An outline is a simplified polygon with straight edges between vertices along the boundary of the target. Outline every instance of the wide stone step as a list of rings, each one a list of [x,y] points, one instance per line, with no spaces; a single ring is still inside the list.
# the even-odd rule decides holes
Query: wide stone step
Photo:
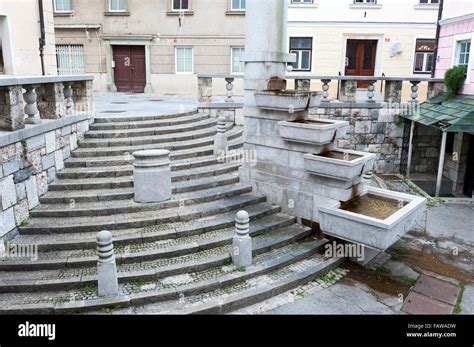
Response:
[[[98,157],[74,158],[69,158],[65,163],[65,168],[90,167],[122,166],[133,163],[133,155],[123,155],[121,156],[108,156]],[[201,157],[202,156],[209,156],[213,154],[214,150],[213,146],[204,146],[206,147],[201,147],[176,151],[172,151],[170,154],[170,160],[178,160]],[[229,149],[231,150],[238,149],[243,147],[243,142],[241,138],[229,142]]]
[[[68,168],[64,169],[57,173],[57,179],[72,179],[97,178],[131,176],[133,175],[133,165],[125,165],[123,166],[116,166],[112,169],[109,167],[90,167]],[[182,171],[202,167],[211,166],[224,163],[235,163],[241,161],[242,153],[230,154],[224,157],[217,157],[213,155],[181,160],[176,160],[171,163],[171,167],[172,171]]]
[[[98,216],[94,218],[82,217],[50,218],[33,218],[28,225],[19,229],[22,234],[67,233],[85,232],[145,227],[164,223],[184,221],[207,216],[226,212],[263,202],[266,200],[265,196],[259,195],[244,194],[239,196],[191,206],[185,209],[176,208],[163,210],[158,213],[149,211],[116,215],[112,216]]]
[[[110,188],[109,189],[133,187],[134,185],[132,176],[122,177],[89,178],[74,179],[60,179],[49,185],[49,191],[79,190],[102,189]],[[200,178],[204,178],[222,175],[237,171],[240,165],[240,164],[229,163],[225,164],[224,163],[205,167],[200,167],[184,171],[176,171],[172,172],[172,182],[179,182],[193,180],[197,180]]]
[[[205,312],[199,301],[207,293],[210,298],[215,300],[216,307],[224,299],[226,303],[238,292],[239,300],[232,301],[234,309],[253,303],[284,292],[314,279],[319,275],[334,269],[341,264],[344,259],[326,259],[316,254],[327,241],[319,240],[317,241],[293,244],[256,255],[254,259],[254,264],[243,271],[232,266],[221,266],[192,272],[182,275],[144,281],[131,281],[120,284],[120,295],[112,298],[101,298],[97,296],[97,289],[90,285],[78,291],[70,292],[63,291],[54,293],[50,292],[21,294],[1,294],[0,299],[8,303],[0,308],[0,314],[53,314],[76,313],[90,311],[94,313],[107,307],[112,307],[115,312],[128,311],[120,307],[133,307],[133,311],[169,313],[176,310],[180,313],[188,313],[199,312],[198,308]],[[194,303],[193,310],[187,305],[179,309],[183,298],[190,298]],[[205,307],[210,310],[209,302]]]
[[[162,209],[178,207],[186,208],[194,204],[212,201],[248,193],[252,191],[251,187],[244,184],[239,183],[231,185],[213,188],[192,192],[174,195],[171,200],[159,203],[147,203],[149,204],[136,203],[133,199],[121,200],[81,202],[55,203],[43,204],[30,212],[31,217],[46,217],[51,218],[56,217],[60,217],[100,216],[143,211],[162,210]]]
[[[209,114],[200,113],[196,113],[188,116],[184,116],[177,118],[172,118],[156,120],[151,120],[129,121],[131,122],[124,121],[120,122],[98,123],[92,124],[89,129],[93,131],[109,130],[113,130],[134,129],[155,127],[166,126],[173,126],[196,122],[211,118]]]
[[[151,242],[141,243],[115,247],[115,254],[118,264],[134,264],[146,261],[186,255],[232,244],[232,240],[236,227],[229,227],[225,229],[220,229],[192,235]],[[59,269],[75,269],[83,267],[95,267],[97,263],[97,250],[93,248],[74,251],[61,251],[41,252],[33,259],[26,258],[18,259],[0,259],[0,271],[6,271],[0,278],[16,278],[29,279],[32,271]],[[305,228],[304,232],[298,225],[294,224],[294,218],[281,214],[262,218],[251,223],[250,234],[254,237],[265,234],[267,238],[272,237],[272,239],[293,237],[293,239],[305,237],[310,231]],[[61,277],[76,277],[77,271],[61,272]],[[60,272],[47,272],[48,276],[52,279],[58,278]],[[9,273],[9,271],[25,271],[24,277],[18,273]],[[46,277],[46,271],[41,275]],[[281,230],[274,234],[274,230]]]
[[[121,138],[103,139],[86,139],[80,143],[80,148],[95,148],[132,146],[165,143],[171,143],[179,141],[186,141],[214,136],[218,131],[214,128],[207,128],[209,129],[204,129],[174,134],[168,134],[157,136],[145,136]]]
[[[109,147],[86,148],[77,150],[72,153],[72,157],[84,157],[107,156],[112,156],[128,154],[133,154],[133,152],[142,150],[163,149],[173,151],[193,148],[213,145],[215,139],[211,136],[200,139],[186,141],[163,143],[140,145],[131,146]]]
[[[135,122],[155,120],[173,119],[190,116],[198,113],[197,109],[189,111],[180,113],[171,114],[155,115],[151,115],[117,116],[95,117],[94,120],[95,123],[100,123],[123,122]]]
[[[101,189],[67,190],[52,190],[50,191],[40,198],[40,202],[45,204],[58,203],[66,203],[68,204],[80,202],[107,201],[132,199],[134,196],[134,192],[133,188],[107,188],[101,187]],[[234,172],[225,174],[186,181],[182,181],[174,182],[172,189],[173,194],[178,194],[197,191],[234,184],[239,182],[238,172]]]
[[[235,226],[235,217],[237,210],[233,210],[226,213],[211,215],[205,217],[182,222],[168,223],[142,228],[115,230],[110,230],[114,238],[114,244],[117,246],[124,246],[139,243],[153,242],[161,240],[167,240],[175,238],[194,235]],[[33,245],[37,246],[40,252],[88,249],[92,249],[96,248],[96,242],[97,232],[84,232],[80,233],[52,234],[27,235],[21,234],[12,241],[12,244],[25,246],[29,245]],[[249,213],[250,222],[261,218],[279,213],[280,207],[266,203],[259,203],[261,204],[249,205],[244,209]],[[294,222],[297,219],[292,217]],[[285,214],[284,218],[289,218]],[[280,218],[276,216],[273,218]]]
[[[149,136],[156,135],[171,134],[213,127],[217,124],[216,118],[211,118],[202,121],[196,122],[189,124],[185,124],[174,126],[164,126],[142,129],[109,130],[97,131],[90,131],[84,134],[85,138],[122,138],[126,137]]]

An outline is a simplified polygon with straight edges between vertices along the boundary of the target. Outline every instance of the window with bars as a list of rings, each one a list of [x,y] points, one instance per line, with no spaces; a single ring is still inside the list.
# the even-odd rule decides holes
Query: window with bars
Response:
[[[234,11],[245,11],[246,7],[246,0],[231,0],[231,10]]]
[[[85,61],[84,46],[79,44],[68,44],[62,45],[56,45],[56,50],[58,70],[58,75],[77,75],[85,73]]]
[[[176,47],[176,73],[193,73],[193,49],[190,47]]]
[[[172,0],[172,10],[175,11],[185,11],[189,10],[189,0]]]
[[[231,61],[232,59],[231,66],[231,73],[234,74],[240,74],[244,73],[244,68],[245,68],[244,64],[245,63],[240,61],[238,55],[239,53],[243,53],[246,49],[243,47],[232,47],[231,50]]]
[[[416,42],[414,72],[417,73],[431,73],[433,68],[434,62],[434,57],[435,39],[418,39]]]
[[[456,65],[460,65],[467,66],[469,65],[470,52],[471,44],[471,40],[465,40],[461,41],[458,41],[456,45]]]
[[[313,0],[291,0],[291,3],[294,4],[312,4],[313,2]]]
[[[58,13],[63,12],[71,12],[72,8],[71,7],[71,0],[53,0],[53,4],[54,12]]]
[[[125,12],[126,10],[126,5],[125,0],[108,0],[108,11],[111,12]]]
[[[290,53],[296,54],[296,62],[289,64],[293,67],[293,71],[311,71],[312,49],[312,37],[303,37],[301,38],[290,38]]]

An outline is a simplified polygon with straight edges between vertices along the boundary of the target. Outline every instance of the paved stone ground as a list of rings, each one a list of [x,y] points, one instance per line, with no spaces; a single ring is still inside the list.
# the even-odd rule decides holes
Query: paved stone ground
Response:
[[[401,304],[396,297],[376,292],[364,284],[347,278],[326,288],[322,287],[316,287],[293,297],[291,292],[289,292],[235,312],[237,314],[347,314],[401,314],[400,310]]]
[[[198,105],[197,96],[159,95],[122,93],[94,93],[95,110],[97,118],[108,117],[112,114],[115,116],[132,116],[141,115],[145,116],[150,115],[158,115],[180,113],[187,112],[196,109]],[[220,102],[225,100],[226,97],[214,96],[212,101]],[[236,102],[242,101],[242,97],[233,97]]]

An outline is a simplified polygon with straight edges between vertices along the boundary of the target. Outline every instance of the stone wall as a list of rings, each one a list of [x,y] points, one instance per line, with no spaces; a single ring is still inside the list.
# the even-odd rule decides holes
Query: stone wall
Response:
[[[243,103],[205,103],[198,106],[198,111],[209,114],[212,117],[218,118],[223,116],[226,122],[230,122],[240,126],[244,126],[243,107]]]
[[[10,239],[14,237],[18,227],[28,222],[30,210],[36,207],[39,203],[39,198],[48,191],[48,186],[56,177],[56,172],[64,168],[64,160],[71,156],[71,151],[75,150],[89,128],[90,120],[88,115],[75,115],[60,119],[45,121],[41,124],[33,126],[14,132],[0,133],[0,238]]]
[[[441,132],[433,127],[416,124],[414,131],[412,157],[412,165],[411,172],[416,173],[437,173],[439,162],[439,155],[441,139]]]
[[[404,123],[403,119],[395,115],[397,110],[384,108],[385,104],[377,103],[357,103],[333,103],[328,107],[322,107],[311,110],[311,114],[324,118],[349,121],[350,125],[346,138],[336,141],[336,147],[343,149],[348,149],[373,153],[377,156],[374,167],[374,171],[381,174],[398,173],[400,168],[401,151],[403,144],[403,135]]]

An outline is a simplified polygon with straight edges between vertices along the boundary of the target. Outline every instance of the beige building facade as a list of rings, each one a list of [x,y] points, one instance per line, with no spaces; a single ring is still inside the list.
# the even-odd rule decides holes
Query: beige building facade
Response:
[[[59,71],[64,74],[85,72],[95,76],[95,90],[101,91],[150,92],[165,94],[194,94],[197,87],[197,73],[239,73],[243,71],[239,63],[232,64],[232,55],[244,49],[245,0],[172,0],[147,1],[137,0],[55,0],[55,23]]]
[[[161,0],[151,1],[129,0],[53,0],[54,6],[58,67],[59,74],[83,73],[94,74],[96,91],[153,92],[161,94],[196,94],[197,74],[242,74],[243,68],[237,57],[244,50],[245,0]],[[298,56],[290,75],[297,76],[350,75],[385,76],[430,76],[434,60],[434,46],[439,5],[437,0],[288,0],[289,12],[289,35],[288,50]],[[224,79],[214,81],[215,94],[225,94]],[[234,90],[237,95],[242,92],[242,80],[236,80]],[[316,81],[312,87],[316,89],[321,87]]]
[[[43,56],[44,74],[49,75],[57,75],[53,10],[53,4],[49,1],[42,1],[43,9],[41,12],[39,0],[0,0],[0,75],[41,75],[43,71],[40,54],[40,39],[44,45]],[[41,34],[41,23],[44,23],[44,35]]]

